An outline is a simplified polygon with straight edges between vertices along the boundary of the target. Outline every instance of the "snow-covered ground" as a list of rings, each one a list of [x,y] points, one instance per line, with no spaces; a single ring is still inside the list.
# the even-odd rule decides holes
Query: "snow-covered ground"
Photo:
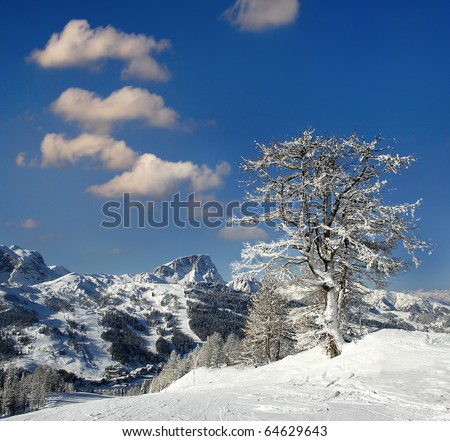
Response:
[[[199,369],[188,374],[161,393],[134,397],[94,399],[98,396],[80,396],[81,404],[67,404],[67,399],[54,402],[53,407],[9,419],[14,420],[189,420],[327,420],[450,420],[450,335],[396,330],[383,330],[366,336],[359,342],[347,344],[341,356],[331,360],[326,358],[319,347],[261,368],[245,367],[231,367],[219,369]]]

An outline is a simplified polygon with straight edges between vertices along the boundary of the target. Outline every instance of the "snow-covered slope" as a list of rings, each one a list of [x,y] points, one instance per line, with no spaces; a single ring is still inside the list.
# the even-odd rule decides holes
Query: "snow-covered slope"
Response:
[[[84,397],[85,403],[63,405],[63,399],[54,403],[55,407],[11,418],[13,420],[269,420],[319,421],[328,420],[450,420],[450,335],[392,330],[383,330],[366,336],[362,341],[345,345],[343,354],[335,359],[329,359],[317,348],[260,368],[246,367],[231,367],[219,369],[199,369],[186,375],[161,393],[132,397],[94,400]]]
[[[189,256],[178,258],[169,263],[168,263],[157,268],[153,271],[153,274],[160,279],[168,283],[192,284],[197,283],[211,283],[224,285],[225,283],[218,271],[216,267],[211,260],[210,256],[206,255],[192,255]]]
[[[86,275],[71,273],[57,279],[28,287],[0,286],[0,320],[8,313],[30,318],[25,323],[15,322],[10,329],[21,329],[17,339],[22,355],[6,362],[32,369],[36,365],[45,364],[57,369],[64,369],[88,379],[100,379],[108,366],[117,365],[118,361],[113,359],[109,349],[112,344],[101,336],[109,327],[101,322],[105,314],[112,311],[137,319],[138,330],[132,330],[139,335],[147,349],[156,353],[156,342],[162,333],[169,342],[174,329],[181,331],[198,343],[200,339],[189,327],[185,291],[181,285],[150,282],[139,277],[135,279],[131,276]],[[156,333],[158,327],[162,330]]]

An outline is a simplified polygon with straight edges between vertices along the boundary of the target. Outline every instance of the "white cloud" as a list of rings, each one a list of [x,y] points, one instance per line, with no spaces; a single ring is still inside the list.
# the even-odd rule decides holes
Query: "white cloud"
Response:
[[[235,4],[224,12],[224,17],[233,25],[244,31],[249,31],[258,32],[272,29],[288,25],[294,22],[298,16],[299,6],[299,0],[236,0]]]
[[[55,167],[62,167],[70,164],[74,164],[85,158],[101,162],[105,168],[112,169],[126,169],[132,167],[136,160],[137,154],[122,141],[118,141],[109,136],[84,133],[76,138],[68,139],[62,134],[51,133],[46,135],[41,144],[42,161],[41,164],[44,167],[54,166]]]
[[[259,227],[254,226],[252,227],[248,226],[246,227],[238,225],[239,226],[225,227],[219,231],[218,236],[223,239],[233,241],[249,241],[260,240],[265,241],[268,237],[267,232]]]
[[[20,167],[25,167],[26,165],[26,157],[24,152],[20,152],[16,157],[16,165]]]
[[[192,191],[203,191],[214,188],[220,187],[223,183],[223,179],[230,171],[230,166],[225,162],[218,164],[214,170],[205,165],[200,166],[190,161],[171,162],[163,160],[152,154],[147,153],[139,157],[131,170],[115,177],[104,184],[91,186],[87,191],[102,197],[113,197],[121,195],[126,192],[132,193],[134,195],[161,197],[166,196],[177,189],[183,184],[187,184]]]
[[[16,165],[19,167],[35,167],[38,163],[37,159],[35,158],[28,160],[27,159],[25,152],[20,152],[16,157]]]
[[[78,88],[70,88],[63,92],[60,96],[51,106],[53,112],[62,116],[68,121],[76,121],[82,124],[85,129],[92,129],[99,132],[108,132],[113,124],[133,120],[144,120],[148,125],[158,127],[171,128],[176,125],[178,114],[172,109],[165,106],[164,100],[161,96],[151,93],[145,89],[128,86],[114,92],[104,99],[92,92]]]
[[[21,227],[25,229],[34,229],[39,227],[40,223],[40,222],[32,218],[30,218],[23,221],[21,221]]]
[[[126,65],[122,72],[122,77],[135,77],[146,80],[167,81],[170,77],[167,68],[161,65],[153,58],[153,54],[162,52],[170,48],[170,41],[165,39],[157,41],[151,36],[140,34],[128,34],[117,30],[111,26],[92,29],[86,20],[70,20],[61,33],[53,33],[44,50],[34,50],[29,58],[41,66],[47,68],[80,67],[84,66],[95,65],[100,61],[108,59],[117,59],[125,61]]]

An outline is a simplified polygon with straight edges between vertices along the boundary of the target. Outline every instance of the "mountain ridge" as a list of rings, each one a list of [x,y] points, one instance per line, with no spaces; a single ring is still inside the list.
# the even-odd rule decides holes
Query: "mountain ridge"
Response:
[[[157,275],[150,272],[133,275],[79,274],[72,272],[63,267],[48,267],[40,253],[26,250],[16,246],[8,247],[2,246],[0,257],[2,279],[0,283],[0,326],[6,334],[0,337],[14,342],[15,352],[0,355],[5,364],[15,364],[32,369],[36,365],[45,364],[56,369],[65,369],[81,377],[98,380],[110,375],[111,371],[130,372],[148,366],[150,371],[162,363],[173,349],[180,353],[202,343],[196,332],[206,325],[208,332],[201,331],[204,339],[211,332],[222,332],[225,338],[228,332],[236,332],[243,327],[243,298],[228,288],[208,255],[195,255],[177,259],[156,269]],[[227,305],[218,319],[216,315],[221,304]]]
[[[193,349],[214,332],[219,332],[224,339],[231,333],[242,336],[250,297],[257,288],[257,281],[242,275],[226,285],[209,256],[200,254],[182,257],[156,268],[154,272],[131,275],[79,274],[56,267],[48,267],[40,253],[16,247],[0,247],[0,327],[5,334],[1,336],[14,344],[15,351],[0,355],[5,364],[15,364],[32,369],[35,365],[46,364],[57,369],[64,369],[84,378],[100,380],[113,371],[132,372],[147,366],[150,371],[166,359],[170,350],[175,350],[182,355],[186,344]],[[442,293],[440,302],[434,301],[434,296],[413,296],[409,294],[384,291],[373,291],[355,305],[349,305],[349,321],[354,328],[362,327],[369,332],[383,328],[444,332],[450,332],[450,309],[446,303],[447,299]],[[293,289],[292,300],[297,295]],[[303,303],[297,300],[297,307]]]

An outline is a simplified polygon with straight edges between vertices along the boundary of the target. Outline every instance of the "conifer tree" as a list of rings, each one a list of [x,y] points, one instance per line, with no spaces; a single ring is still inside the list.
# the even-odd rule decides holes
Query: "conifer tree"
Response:
[[[198,359],[198,367],[219,367],[226,363],[226,361],[223,350],[224,343],[223,339],[220,334],[216,332],[207,338],[199,352]]]
[[[292,352],[294,340],[294,331],[291,323],[289,319],[289,304],[287,299],[281,294],[276,292],[279,283],[275,277],[271,276],[266,276],[263,280],[257,293],[253,296],[244,332],[245,333],[242,345],[242,355],[245,360],[258,364],[262,362],[267,363],[278,360],[288,354]]]

